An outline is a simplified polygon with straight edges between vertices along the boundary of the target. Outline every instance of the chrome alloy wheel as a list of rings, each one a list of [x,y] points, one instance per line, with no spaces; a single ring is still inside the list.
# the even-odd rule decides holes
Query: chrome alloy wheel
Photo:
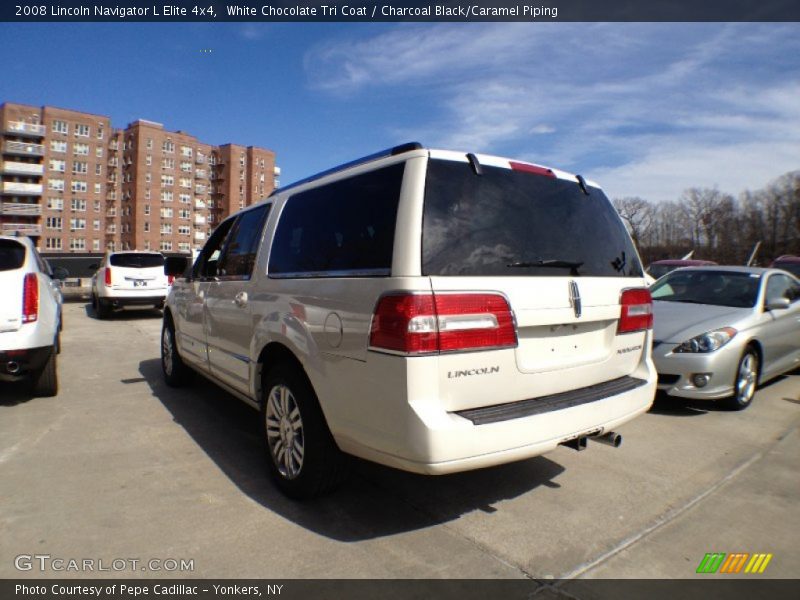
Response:
[[[757,379],[757,359],[755,355],[751,353],[747,353],[742,359],[739,365],[736,384],[736,399],[740,405],[747,405],[753,398],[755,391]]]
[[[266,422],[267,440],[273,460],[281,476],[290,479],[296,478],[302,470],[304,454],[304,440],[302,419],[295,399],[290,389],[286,385],[278,384],[271,389],[267,398],[266,415]]]
[[[164,326],[162,333],[162,363],[164,371],[168,376],[172,374],[173,368],[173,343],[172,336],[168,328]]]

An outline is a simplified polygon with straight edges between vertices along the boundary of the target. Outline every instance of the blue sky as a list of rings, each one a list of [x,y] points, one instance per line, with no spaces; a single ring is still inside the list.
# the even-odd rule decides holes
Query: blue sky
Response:
[[[264,23],[134,24],[18,24],[0,23],[0,37],[5,48],[25,48],[11,55],[5,52],[0,100],[52,105],[105,114],[119,127],[139,118],[162,122],[168,130],[184,129],[206,142],[265,146],[276,151],[284,184],[376,150],[412,140],[436,147],[504,155],[577,172],[600,183],[611,197],[640,196],[654,201],[677,199],[688,186],[714,187],[732,194],[761,187],[787,171],[800,169],[800,24],[424,23],[294,24]]]

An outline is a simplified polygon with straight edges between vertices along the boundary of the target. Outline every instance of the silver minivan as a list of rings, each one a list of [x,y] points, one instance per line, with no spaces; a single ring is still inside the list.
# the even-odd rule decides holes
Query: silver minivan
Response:
[[[441,474],[485,467],[540,455],[564,444],[581,450],[591,438],[618,446],[621,438],[613,429],[649,410],[658,379],[651,359],[652,305],[639,257],[625,228],[601,188],[581,177],[530,163],[478,154],[427,149],[414,142],[372,155],[293,184],[220,223],[191,267],[181,258],[167,260],[166,273],[177,276],[165,308],[161,348],[164,377],[170,385],[182,384],[193,369],[259,410],[268,464],[279,487],[292,498],[310,497],[333,488],[344,477],[348,454],[416,473]]]

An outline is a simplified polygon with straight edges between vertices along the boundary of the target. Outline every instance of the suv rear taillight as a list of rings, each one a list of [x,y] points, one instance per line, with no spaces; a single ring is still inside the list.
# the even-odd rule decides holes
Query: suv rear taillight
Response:
[[[111,286],[112,284],[112,277],[111,268],[106,266],[105,271],[104,277],[105,285],[107,286]]]
[[[35,273],[29,273],[24,276],[23,291],[23,296],[22,323],[36,322],[38,318],[39,300],[39,290],[38,279]]]
[[[617,333],[628,333],[652,329],[653,325],[653,311],[652,298],[649,290],[642,288],[628,289],[623,291],[620,298],[621,310]]]
[[[507,300],[502,295],[462,293],[442,294],[417,294],[405,293],[386,295],[379,300],[373,318],[370,336],[370,347],[412,354],[422,354],[516,347],[517,337],[513,316]]]

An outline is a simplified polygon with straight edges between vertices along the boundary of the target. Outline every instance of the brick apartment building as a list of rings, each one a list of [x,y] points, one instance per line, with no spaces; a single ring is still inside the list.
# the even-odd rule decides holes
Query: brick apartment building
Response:
[[[5,235],[18,233],[33,237],[42,253],[96,253],[111,249],[159,250],[166,252],[187,252],[202,246],[215,225],[229,214],[269,196],[278,183],[279,170],[275,165],[275,153],[266,149],[229,144],[214,147],[185,132],[167,132],[161,124],[139,119],[124,129],[114,129],[108,117],[47,106],[37,107],[6,102],[0,106],[0,232]]]

